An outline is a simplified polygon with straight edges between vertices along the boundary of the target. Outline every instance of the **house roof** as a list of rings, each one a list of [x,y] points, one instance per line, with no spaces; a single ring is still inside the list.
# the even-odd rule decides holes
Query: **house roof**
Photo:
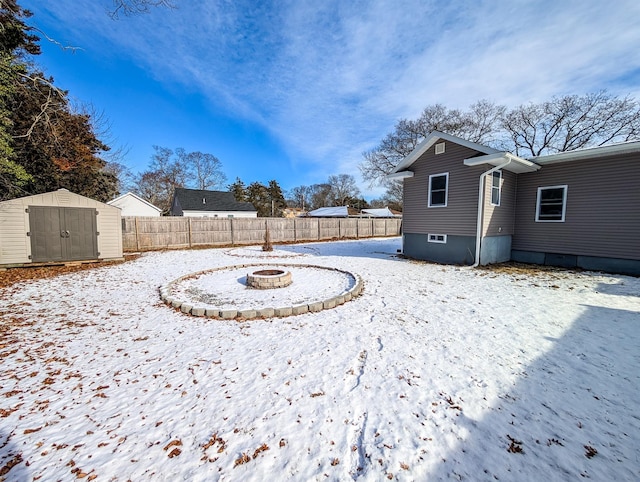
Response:
[[[388,178],[394,178],[411,177],[411,175],[399,174],[403,171],[406,171],[418,158],[439,140],[445,140],[477,151],[486,154],[495,154],[499,152],[495,149],[444,133],[437,131],[432,131],[424,140],[417,145],[415,149],[402,160],[391,172]]]
[[[159,212],[162,212],[162,209],[159,208],[154,205],[131,192],[128,192],[111,200],[107,202],[107,204],[112,205],[116,205],[118,201],[128,197],[134,198],[136,200],[143,203]]]
[[[358,215],[358,210],[351,208],[347,206],[338,206],[336,207],[323,207],[309,212],[307,216],[318,217],[346,217],[350,215]]]
[[[362,213],[374,217],[395,217],[403,215],[398,211],[390,209],[388,206],[384,208],[376,208],[362,209]]]
[[[187,189],[183,188],[175,188],[174,195],[174,200],[178,201],[181,209],[184,211],[235,211],[256,212],[255,206],[248,202],[237,202],[232,192]]]
[[[640,153],[640,140],[635,140],[607,145],[562,152],[556,154],[534,157],[530,159],[538,164],[542,165],[579,160],[617,155]]]

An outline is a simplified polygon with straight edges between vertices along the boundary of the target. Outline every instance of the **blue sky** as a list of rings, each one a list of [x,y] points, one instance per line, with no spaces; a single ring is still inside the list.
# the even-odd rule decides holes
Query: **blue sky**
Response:
[[[322,182],[331,174],[352,174],[360,179],[357,167],[364,151],[375,147],[400,118],[416,118],[427,105],[438,103],[464,109],[481,98],[510,106],[550,99],[553,95],[582,94],[606,88],[611,94],[640,96],[640,4],[637,0],[498,0],[474,1],[452,0],[321,0],[175,0],[178,9],[154,8],[150,14],[112,20],[106,13],[112,0],[22,0],[19,4],[35,13],[29,22],[63,45],[79,47],[71,52],[42,39],[43,54],[36,61],[77,103],[90,103],[110,120],[114,144],[129,147],[125,163],[135,172],[147,168],[155,145],[211,153],[219,158],[230,183],[238,176],[246,183],[276,179],[284,189]],[[383,192],[360,183],[361,190],[368,200]]]

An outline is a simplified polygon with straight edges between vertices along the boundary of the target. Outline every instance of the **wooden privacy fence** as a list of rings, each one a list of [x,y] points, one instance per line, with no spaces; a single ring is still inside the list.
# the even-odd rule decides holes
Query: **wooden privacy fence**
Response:
[[[122,217],[123,248],[126,252],[150,250],[216,246],[260,244],[264,242],[266,229],[268,227],[272,243],[314,241],[336,239],[355,239],[371,237],[396,236],[401,235],[401,219],[395,218],[209,218],[187,217]]]

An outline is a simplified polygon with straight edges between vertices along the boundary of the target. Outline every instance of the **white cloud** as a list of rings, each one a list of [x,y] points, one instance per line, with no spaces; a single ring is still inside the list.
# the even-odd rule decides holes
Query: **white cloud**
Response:
[[[178,10],[155,9],[150,15],[111,21],[95,3],[60,0],[50,10],[75,38],[115,56],[128,56],[153,74],[158,81],[201,92],[217,107],[263,125],[283,144],[292,157],[316,164],[312,170],[355,173],[363,151],[374,146],[400,117],[415,117],[426,105],[438,102],[451,107],[465,107],[482,98],[510,105],[547,99],[554,95],[591,92],[607,87],[615,93],[640,95],[637,76],[626,83],[618,81],[640,67],[640,2],[633,0],[502,1],[488,2],[457,1],[445,2],[413,0],[401,1],[298,1],[258,3],[248,0],[213,2],[198,0],[181,4]]]

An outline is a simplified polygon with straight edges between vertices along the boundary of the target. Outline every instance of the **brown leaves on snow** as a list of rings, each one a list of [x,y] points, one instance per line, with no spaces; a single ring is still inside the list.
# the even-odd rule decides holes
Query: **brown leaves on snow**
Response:
[[[509,447],[508,447],[507,451],[511,453],[524,453],[524,451],[522,448],[522,441],[519,441],[507,434],[507,438],[509,439],[510,443]]]
[[[168,454],[168,458],[173,458],[180,455],[181,454],[181,450],[176,447],[182,446],[182,444],[181,440],[174,440],[170,442],[163,448],[164,451],[168,451],[171,447],[175,447]]]

